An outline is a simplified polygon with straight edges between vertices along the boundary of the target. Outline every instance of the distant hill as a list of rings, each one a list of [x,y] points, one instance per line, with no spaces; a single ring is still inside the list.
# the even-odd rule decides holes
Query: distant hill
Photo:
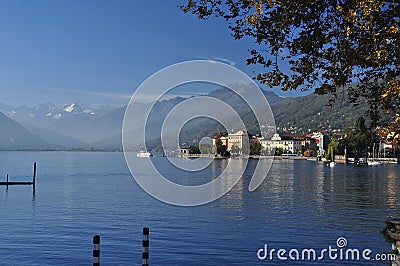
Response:
[[[56,146],[62,148],[88,148],[88,144],[81,141],[75,138],[53,131],[47,130],[37,126],[26,124],[22,124],[22,126],[29,130],[32,134],[40,136],[43,139],[48,143]]]
[[[265,93],[269,102],[274,115],[277,131],[281,133],[308,133],[323,129],[334,130],[344,132],[353,127],[358,116],[365,116],[366,106],[365,102],[361,102],[359,106],[355,106],[344,98],[346,97],[340,94],[332,106],[328,106],[329,100],[329,96],[324,96],[313,94],[295,98],[284,98],[276,96],[274,93]],[[216,132],[228,130],[223,128],[219,123],[210,119],[199,118],[190,122],[182,129],[180,137],[181,143],[185,143],[186,145],[197,144],[202,137],[212,137]],[[254,114],[246,107],[245,103],[231,92],[226,90],[217,90],[208,95],[218,98],[231,105],[237,110],[249,131],[254,134],[259,133],[259,128]],[[151,147],[155,148],[160,144],[160,140],[150,140]]]
[[[55,148],[55,146],[47,143],[43,139],[38,136],[31,133],[26,129],[6,116],[2,113],[0,113],[0,149],[3,150],[33,149],[38,149]]]
[[[243,105],[244,101],[237,95],[228,89],[222,88],[218,89],[210,92],[207,96],[213,97],[222,100],[232,106]],[[270,91],[266,91],[261,89],[262,92],[265,96],[268,101],[269,105],[273,106],[285,100],[286,98],[281,97],[275,94],[274,92]]]
[[[101,142],[121,133],[123,118],[125,113],[126,107],[121,107],[114,109],[107,113],[94,119],[88,120],[84,123],[76,123],[68,135],[87,143],[89,147],[94,143]]]
[[[365,116],[366,107],[363,103],[358,106],[355,106],[341,97],[336,100],[332,107],[327,106],[329,98],[329,96],[311,94],[306,96],[294,98],[289,98],[271,107],[276,121],[277,130],[281,132],[291,132],[306,133],[321,129],[327,129],[345,131],[353,126],[357,117],[360,116]]]

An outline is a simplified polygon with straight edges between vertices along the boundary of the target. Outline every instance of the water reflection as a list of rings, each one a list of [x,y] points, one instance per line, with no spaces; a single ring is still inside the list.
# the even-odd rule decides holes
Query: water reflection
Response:
[[[400,208],[399,173],[399,165],[385,165],[381,167],[363,167],[352,165],[338,165],[333,169],[322,163],[306,161],[287,160],[275,161],[263,184],[254,192],[248,192],[248,186],[257,161],[249,160],[245,173],[230,192],[224,196],[224,207],[228,209],[236,209],[238,213],[244,212],[246,207],[250,205],[255,209],[263,210],[267,209],[277,213],[284,212],[302,203],[302,207],[320,212],[335,211],[339,208],[346,214],[346,208],[355,208],[359,210],[364,210],[380,208],[387,209],[388,215]],[[218,177],[231,160],[234,161],[223,182],[235,177],[235,172],[241,172],[242,168],[246,166],[244,160],[237,159],[219,160],[214,160],[208,168],[201,173],[178,172],[165,166],[162,158],[157,158],[162,172],[166,172],[171,180],[188,185],[204,184]],[[64,206],[68,208],[75,204],[73,196],[78,188],[73,178],[67,178],[62,181],[62,192],[65,199]],[[68,158],[64,162],[65,170],[71,177],[77,175],[72,166],[76,163],[76,158]],[[36,205],[36,188],[32,187],[32,209]],[[222,182],[214,184],[213,191],[220,191]],[[14,190],[5,188],[5,201]],[[139,164],[138,167],[146,168]]]
[[[140,252],[141,227],[149,226],[153,233],[153,265],[261,265],[266,263],[258,261],[256,255],[257,249],[267,242],[270,248],[284,248],[325,247],[334,243],[338,237],[346,237],[351,248],[370,248],[375,252],[386,252],[391,249],[380,233],[386,218],[400,214],[399,178],[400,165],[387,165],[375,168],[350,165],[337,165],[334,170],[319,162],[284,160],[275,162],[266,179],[256,191],[249,192],[248,187],[256,161],[250,160],[247,169],[234,188],[226,195],[212,203],[197,207],[185,208],[168,205],[150,197],[132,179],[121,154],[115,153],[52,153],[20,153],[28,160],[27,156],[42,157],[40,177],[35,193],[28,186],[4,188],[0,188],[0,204],[2,216],[0,235],[4,247],[0,252],[3,264],[14,265],[17,261],[21,265],[49,265],[49,258],[55,259],[50,264],[78,265],[91,260],[91,238],[94,233],[104,235],[107,244],[102,261],[108,265],[130,265]],[[169,178],[187,184],[202,184],[216,178],[227,166],[228,160],[216,160],[202,173],[191,173],[170,168],[164,158],[153,158]],[[235,160],[234,168],[241,169],[241,160]],[[136,167],[146,169],[139,159]],[[60,254],[60,245],[55,243],[62,243],[66,246]],[[10,167],[19,168],[16,160]],[[281,265],[276,261],[271,261],[269,265]],[[362,265],[377,265],[372,261]],[[330,265],[338,265],[337,260]],[[312,265],[321,265],[320,261]],[[20,172],[25,174],[29,169]],[[140,257],[135,263],[140,263]]]
[[[398,173],[396,175],[396,172],[391,169],[390,170],[392,171],[388,171],[387,178],[386,190],[387,192],[387,206],[389,209],[393,209],[397,208],[398,209],[400,207],[399,204],[400,201],[399,190],[400,185]]]
[[[239,214],[243,211],[244,199],[244,193],[247,193],[247,188],[244,182],[244,177],[242,176],[238,181],[232,190],[223,197],[226,197],[226,202],[224,199],[224,206],[229,209],[237,209]],[[237,159],[230,159],[231,161],[229,172],[227,174],[224,178],[231,178],[235,179],[235,173],[242,172],[246,168],[247,164],[247,160]],[[231,218],[238,219],[244,218],[240,215],[236,215]],[[218,168],[213,169],[218,171]]]
[[[295,169],[293,160],[283,160],[278,162],[274,162],[269,173],[267,177],[267,183],[266,192],[279,193],[294,193],[294,179]]]
[[[32,217],[35,217],[36,215],[36,185],[33,185],[32,188],[32,198],[31,203],[32,205],[31,204],[32,213]]]

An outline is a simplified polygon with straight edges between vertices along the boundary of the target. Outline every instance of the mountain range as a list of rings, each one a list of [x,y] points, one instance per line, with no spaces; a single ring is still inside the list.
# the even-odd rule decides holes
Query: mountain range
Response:
[[[109,105],[95,106],[73,103],[57,106],[50,103],[42,104],[32,107],[23,106],[15,107],[0,103],[0,149],[121,149],[121,130],[126,106],[113,106]],[[304,133],[319,129],[330,129],[345,130],[353,125],[357,115],[364,115],[364,106],[354,106],[347,102],[336,103],[333,107],[327,107],[328,97],[311,94],[306,96],[294,98],[282,98],[271,92],[263,91],[271,107],[274,114],[278,131],[288,133]],[[181,97],[177,97],[167,100],[159,101],[154,106],[147,121],[146,134],[150,148],[156,149],[160,145],[159,133],[166,116],[174,107],[186,99]],[[182,129],[180,139],[181,143],[194,143],[205,136],[212,137],[214,133],[225,130],[220,123],[208,118],[196,118],[187,123]],[[236,110],[242,118],[247,128],[255,134],[259,130],[254,115],[243,99],[227,89],[218,89],[207,94],[207,96],[222,100]],[[138,117],[143,116],[148,104],[138,104],[136,112]],[[130,133],[135,134],[143,129],[142,125],[134,126]]]
[[[27,150],[51,148],[55,147],[46,142],[40,137],[30,132],[26,129],[11,119],[5,116],[4,114],[0,113],[0,148],[4,150],[8,150],[9,149],[14,150],[23,149]]]

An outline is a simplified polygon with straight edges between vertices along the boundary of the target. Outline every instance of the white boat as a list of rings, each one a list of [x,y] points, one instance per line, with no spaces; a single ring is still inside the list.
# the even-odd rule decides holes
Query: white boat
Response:
[[[347,158],[349,164],[350,163],[356,163],[356,159],[354,158]]]
[[[367,164],[370,166],[381,165],[382,163],[383,162],[375,161],[367,161]]]
[[[366,165],[367,163],[365,159],[363,158],[359,158],[356,163],[358,165]]]
[[[336,163],[332,161],[332,162],[329,163],[330,168],[331,167],[335,167]]]
[[[144,158],[152,157],[153,156],[150,152],[140,151],[141,152],[137,153],[137,157]]]

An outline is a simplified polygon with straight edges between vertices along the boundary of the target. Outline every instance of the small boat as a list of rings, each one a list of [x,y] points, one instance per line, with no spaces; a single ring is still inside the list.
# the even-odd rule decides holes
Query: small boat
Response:
[[[382,163],[383,162],[375,161],[367,161],[367,164],[370,166],[381,165]]]
[[[143,151],[140,151],[137,155],[137,157],[144,158],[152,157],[153,156],[152,153]]]
[[[356,158],[347,158],[349,164],[350,163],[356,163],[357,162]]]
[[[329,163],[329,166],[333,168],[334,166],[335,168],[336,163],[332,161],[332,162]]]
[[[356,165],[367,165],[367,163],[365,159],[363,158],[359,158],[356,163]]]

